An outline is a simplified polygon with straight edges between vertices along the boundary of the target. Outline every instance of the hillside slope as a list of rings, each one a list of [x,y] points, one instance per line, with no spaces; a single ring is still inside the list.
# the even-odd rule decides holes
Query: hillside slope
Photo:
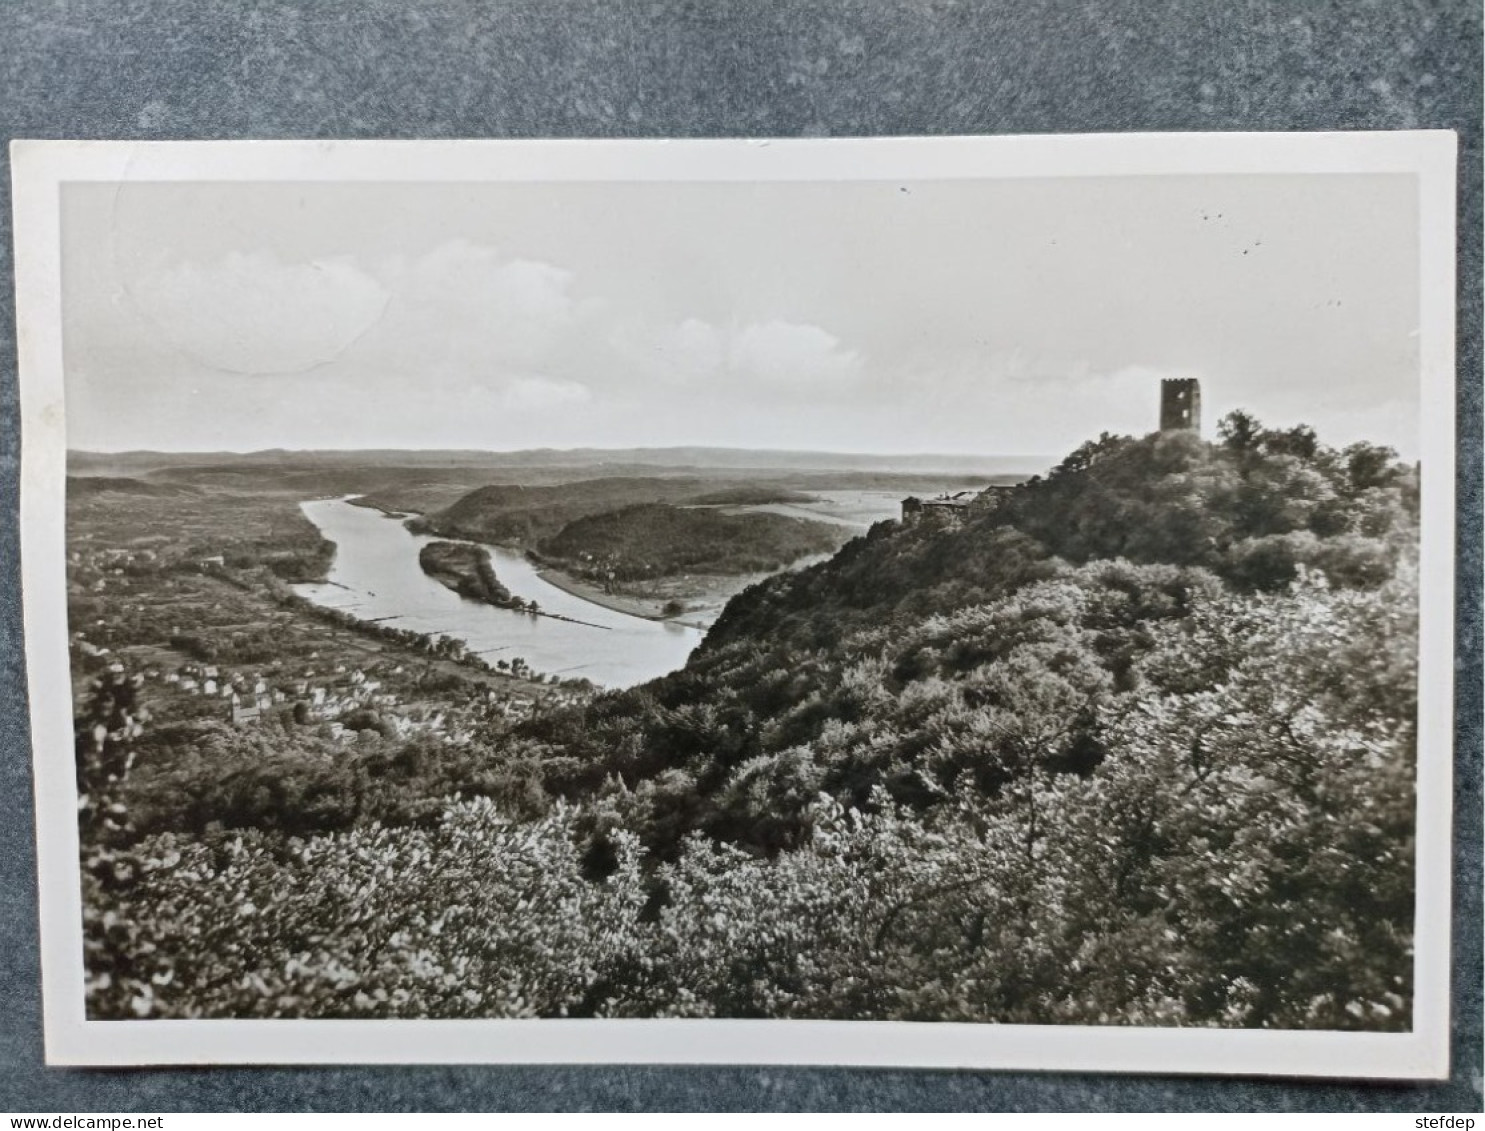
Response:
[[[1223,441],[1209,444],[1188,433],[1155,433],[1139,439],[1106,435],[1079,448],[1044,478],[1035,477],[1013,492],[1005,503],[961,528],[879,526],[865,542],[849,544],[832,562],[740,595],[717,623],[704,646],[713,650],[735,640],[765,637],[805,646],[829,645],[856,627],[945,613],[1002,595],[1029,581],[1047,577],[1056,563],[1115,559],[1207,569],[1240,591],[1284,589],[1306,570],[1318,571],[1338,586],[1376,586],[1391,576],[1404,553],[1415,546],[1418,511],[1417,471],[1395,462],[1390,452],[1363,444],[1339,452],[1322,446],[1309,428],[1272,432],[1239,412],[1225,421]]]
[[[852,952],[867,967],[908,963],[867,982],[881,988],[945,961],[925,1002],[958,1001],[956,985],[983,977],[984,994],[965,1016],[1187,1022],[1391,1027],[1402,1022],[1408,997],[1416,651],[1416,473],[1377,448],[1325,449],[1308,430],[1267,431],[1242,416],[1229,418],[1216,445],[1184,433],[1098,440],[1077,451],[1044,480],[1031,481],[999,509],[956,530],[882,524],[822,565],[765,581],[736,597],[685,669],[645,687],[601,698],[581,714],[538,721],[526,733],[543,750],[542,787],[597,808],[589,860],[601,875],[626,829],[662,859],[691,860],[695,834],[781,861],[818,853],[829,804],[872,815],[892,829],[877,867],[920,870],[901,906],[871,915],[876,939],[897,938],[893,959]],[[911,1005],[875,1003],[866,1015],[919,1016]]]
[[[995,640],[993,612],[1029,589],[1071,585],[1094,602],[1097,633],[1084,660],[1100,680],[1128,681],[1139,656],[1152,647],[1154,622],[1181,621],[1203,603],[1250,600],[1281,605],[1303,580],[1327,603],[1351,590],[1372,595],[1388,584],[1406,586],[1416,552],[1417,476],[1376,449],[1326,450],[1307,432],[1264,432],[1243,420],[1217,445],[1177,432],[1136,439],[1107,437],[1079,449],[1045,479],[1029,481],[1001,507],[959,528],[883,523],[820,565],[771,578],[734,597],[686,668],[655,683],[602,701],[569,739],[593,755],[583,778],[592,783],[610,771],[642,776],[673,767],[697,772],[706,791],[747,758],[779,753],[823,736],[835,725],[869,721],[902,703],[906,685],[933,672],[961,680],[980,677],[982,667],[1012,650],[1018,637]],[[870,670],[876,683],[871,707],[836,698]],[[856,802],[893,775],[873,770],[839,794]],[[1032,617],[1040,631],[1073,615],[1043,610]],[[911,724],[910,746],[927,745],[921,718]],[[643,750],[642,765],[625,765],[622,752]],[[1085,716],[1100,700],[1090,690]],[[677,725],[675,711],[698,721]]]

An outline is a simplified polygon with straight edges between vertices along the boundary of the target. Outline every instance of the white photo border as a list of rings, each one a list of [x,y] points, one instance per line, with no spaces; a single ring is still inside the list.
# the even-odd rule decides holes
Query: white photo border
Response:
[[[1367,133],[1206,133],[804,140],[208,142],[20,141],[11,143],[20,388],[22,593],[35,787],[46,1060],[49,1065],[330,1064],[380,1063],[769,1064],[1393,1079],[1447,1079],[1449,1070],[1455,483],[1455,134],[1447,130]],[[68,182],[814,181],[819,180],[1366,173],[1411,173],[1418,183],[1422,493],[1414,1030],[1390,1033],[833,1021],[653,1020],[324,1021],[320,1020],[90,1020],[86,1019],[65,581],[66,438],[62,330],[60,197]]]

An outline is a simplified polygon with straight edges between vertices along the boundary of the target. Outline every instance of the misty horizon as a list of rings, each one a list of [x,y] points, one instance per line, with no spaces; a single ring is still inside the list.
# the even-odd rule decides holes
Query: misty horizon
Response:
[[[861,457],[876,459],[935,459],[958,460],[999,459],[1044,459],[1057,458],[1048,453],[947,451],[869,451],[857,449],[791,448],[677,444],[615,446],[587,445],[564,447],[490,448],[418,446],[339,446],[240,448],[140,448],[68,447],[68,456],[176,455],[221,455],[244,456],[272,454],[416,454],[495,455],[613,453],[680,453],[684,452],[806,456]]]

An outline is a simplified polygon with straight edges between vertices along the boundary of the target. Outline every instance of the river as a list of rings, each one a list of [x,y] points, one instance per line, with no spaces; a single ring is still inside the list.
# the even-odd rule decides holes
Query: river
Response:
[[[411,534],[400,519],[338,498],[302,502],[302,511],[337,548],[327,582],[294,586],[296,593],[317,604],[349,612],[359,618],[425,634],[452,636],[491,663],[520,657],[538,673],[586,678],[606,688],[630,687],[680,668],[703,637],[701,630],[673,623],[652,621],[613,611],[569,594],[545,581],[524,557],[499,547],[488,547],[497,576],[515,596],[536,601],[542,609],[572,620],[530,615],[466,600],[423,573],[418,560],[420,548],[435,538]]]

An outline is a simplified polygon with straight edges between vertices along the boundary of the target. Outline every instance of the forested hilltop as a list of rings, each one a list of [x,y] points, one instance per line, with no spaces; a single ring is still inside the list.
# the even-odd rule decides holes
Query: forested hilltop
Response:
[[[1411,1024],[1418,494],[1417,473],[1377,447],[1326,448],[1308,428],[1275,431],[1234,413],[1211,444],[1186,431],[1099,439],[959,525],[882,523],[817,567],[773,577],[735,597],[686,668],[656,682],[478,736],[472,746],[390,748],[340,783],[346,812],[318,825],[199,825],[152,816],[148,836],[123,817],[88,833],[90,1006],[96,1016],[743,1016],[1406,1030]],[[83,780],[106,781],[104,757],[148,763],[152,741],[127,690],[103,691],[79,727]],[[386,792],[393,777],[398,809],[353,803]],[[336,789],[313,794],[320,817]]]
[[[538,559],[593,578],[610,577],[623,582],[688,573],[741,574],[780,569],[802,557],[836,550],[847,536],[840,526],[766,513],[727,514],[702,507],[691,508],[657,504],[641,504],[578,519],[538,545]]]

